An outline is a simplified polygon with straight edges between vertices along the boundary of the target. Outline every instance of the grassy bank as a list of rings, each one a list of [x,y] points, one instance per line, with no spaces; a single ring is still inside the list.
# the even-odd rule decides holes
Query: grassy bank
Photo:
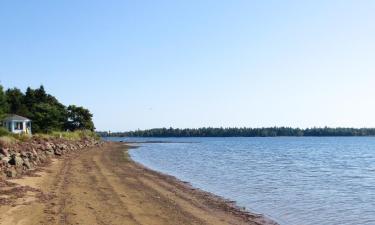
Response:
[[[38,133],[33,135],[33,136],[22,134],[13,134],[2,128],[0,128],[0,143],[7,144],[5,145],[10,145],[19,142],[24,142],[29,140],[32,138],[40,138],[46,140],[57,139],[61,139],[69,141],[77,141],[87,139],[92,139],[99,140],[100,138],[96,133],[88,130],[79,130],[72,132],[60,132],[42,133]]]

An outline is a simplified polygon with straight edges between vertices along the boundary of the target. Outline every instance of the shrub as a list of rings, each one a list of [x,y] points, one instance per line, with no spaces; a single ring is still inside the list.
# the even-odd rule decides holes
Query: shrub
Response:
[[[8,136],[10,134],[8,130],[6,128],[2,127],[0,127],[0,137],[4,136]]]

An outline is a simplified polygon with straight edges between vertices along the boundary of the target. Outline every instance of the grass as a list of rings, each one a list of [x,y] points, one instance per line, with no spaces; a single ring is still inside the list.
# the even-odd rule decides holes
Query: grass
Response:
[[[33,137],[27,134],[11,134],[10,136],[22,142],[22,141],[26,141],[32,138]]]
[[[0,146],[9,146],[17,142],[18,140],[11,136],[3,136],[1,137],[0,138]]]
[[[70,131],[64,132],[53,132],[49,134],[47,134],[47,136],[55,138],[61,138],[67,140],[74,140],[91,139],[95,139],[97,140],[101,138],[94,132],[87,130],[77,130],[79,131],[69,132]],[[44,135],[46,135],[45,133]]]
[[[60,138],[66,140],[76,141],[84,139],[92,139],[99,140],[100,138],[95,132],[87,130],[81,130],[70,132],[71,131],[63,132],[57,131],[49,133],[39,133],[35,134],[32,136],[24,134],[13,134],[9,132],[5,129],[0,128],[0,141],[5,144],[8,143],[13,143],[17,141],[22,141],[20,142],[26,141],[33,137],[37,138],[41,138],[46,140],[51,139]]]
[[[0,127],[0,138],[5,142],[10,142],[12,139],[13,143],[15,140],[24,141],[25,141],[31,138],[30,135],[18,134],[14,134],[9,132],[6,128]]]

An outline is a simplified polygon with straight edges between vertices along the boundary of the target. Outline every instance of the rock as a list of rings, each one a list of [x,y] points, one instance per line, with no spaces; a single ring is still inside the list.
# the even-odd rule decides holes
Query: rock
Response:
[[[54,152],[55,155],[61,156],[62,155],[62,151],[59,149],[55,149]]]
[[[27,152],[22,151],[20,154],[21,158],[27,158],[28,157]]]
[[[0,148],[0,153],[6,156],[9,156],[9,152],[7,148]]]
[[[11,154],[11,159],[9,160],[9,164],[14,165],[17,167],[19,167],[23,165],[23,159],[19,156],[15,154],[13,154],[12,156]]]
[[[57,139],[50,139],[37,138],[27,141],[14,143],[8,146],[0,145],[0,177],[16,177],[21,175],[27,170],[32,169],[43,163],[47,162],[53,157],[64,155],[74,151],[84,151],[87,147],[91,147],[97,145],[102,145],[102,142],[94,140],[89,140],[89,139],[77,141],[72,141]]]
[[[17,176],[17,172],[15,168],[13,167],[10,168],[5,172],[7,177],[13,178]]]
[[[35,149],[36,148],[32,148],[32,153],[35,155],[37,155],[37,153]]]
[[[46,156],[43,154],[38,154],[40,155],[36,156],[38,160],[38,162],[42,162],[42,163],[46,161]]]
[[[54,150],[53,149],[49,149],[45,151],[47,155],[51,156],[52,155],[54,154]]]
[[[4,157],[0,160],[3,162],[7,164],[8,164],[10,159],[12,158],[8,157]]]
[[[32,169],[32,167],[29,161],[29,159],[24,159],[23,162],[23,166],[27,169]]]
[[[48,151],[54,150],[53,149],[53,147],[52,143],[48,142],[46,142],[44,146],[44,149]]]

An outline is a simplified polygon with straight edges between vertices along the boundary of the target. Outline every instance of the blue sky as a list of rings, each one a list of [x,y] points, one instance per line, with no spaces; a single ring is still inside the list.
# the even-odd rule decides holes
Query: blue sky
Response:
[[[366,0],[262,1],[239,0],[231,1],[198,0],[180,1],[153,0],[85,1],[36,1],[0,1],[0,82],[5,87],[37,87],[41,84],[65,104],[83,105],[94,113],[94,121],[98,130],[109,130],[116,131],[159,127],[244,126],[252,127],[273,126],[289,126],[298,127],[327,126],[375,127],[375,1]]]

